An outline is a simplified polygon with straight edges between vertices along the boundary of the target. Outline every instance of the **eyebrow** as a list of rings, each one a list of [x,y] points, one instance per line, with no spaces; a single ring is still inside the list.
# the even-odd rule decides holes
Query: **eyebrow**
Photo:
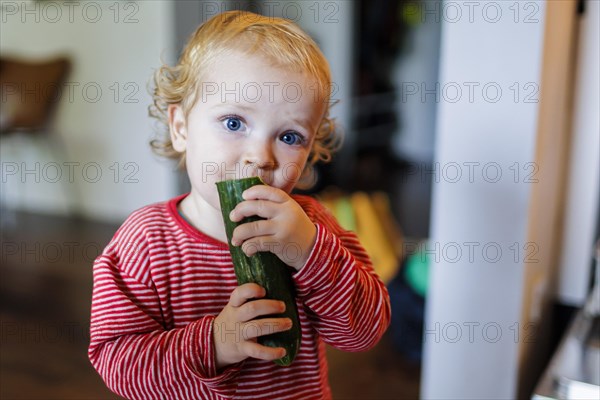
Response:
[[[312,133],[312,129],[307,120],[299,119],[295,118],[291,118],[290,121],[295,124],[300,126],[306,130],[309,132],[307,133]]]
[[[214,106],[213,108],[219,109],[227,107],[232,107],[239,108],[245,111],[252,111],[254,107],[247,105],[246,105],[239,103],[233,103],[223,102],[225,103],[220,103]]]

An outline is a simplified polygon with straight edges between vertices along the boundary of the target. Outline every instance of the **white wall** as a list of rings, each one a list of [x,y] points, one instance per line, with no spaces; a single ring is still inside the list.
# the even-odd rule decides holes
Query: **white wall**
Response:
[[[590,276],[591,258],[593,251],[598,209],[600,188],[600,91],[600,1],[587,1],[585,14],[581,18],[575,92],[574,115],[570,161],[570,169],[567,181],[567,194],[564,218],[563,245],[561,256],[557,297],[560,302],[579,307],[585,302]]]
[[[147,86],[153,70],[160,65],[160,56],[170,61],[174,52],[172,3],[164,1],[112,2],[97,1],[51,2],[2,1],[0,51],[2,55],[35,58],[51,57],[57,54],[68,54],[73,58],[74,68],[69,80],[72,94],[65,88],[56,121],[56,132],[66,145],[66,154],[52,155],[44,144],[19,140],[2,141],[3,196],[9,205],[24,209],[58,213],[66,211],[65,198],[86,217],[118,221],[140,206],[169,198],[175,194],[173,167],[168,163],[158,161],[151,153],[148,142],[153,134],[152,123],[146,113],[150,101]],[[48,167],[52,161],[61,165],[62,178],[54,183],[57,169]],[[80,163],[73,166],[74,182],[69,184],[69,168],[64,162]],[[21,177],[23,169],[35,170],[39,162],[39,171]],[[98,169],[102,175],[95,183]]]
[[[455,10],[442,8],[443,17],[439,81],[448,91],[441,99],[438,109],[435,156],[435,164],[439,171],[433,188],[431,238],[434,255],[426,310],[424,355],[421,396],[426,399],[448,398],[473,399],[515,398],[518,342],[523,339],[522,330],[516,329],[520,320],[524,256],[529,198],[532,183],[526,183],[526,173],[533,171],[525,164],[533,161],[538,103],[527,101],[527,97],[539,84],[543,32],[544,2],[517,3],[522,7],[534,3],[534,8],[522,9],[515,24],[514,2],[489,2],[483,1],[469,14],[468,2],[447,2],[443,4],[462,8],[462,17],[457,19]],[[536,22],[526,23],[522,20],[533,11]],[[458,86],[463,88],[462,96],[456,101],[456,91],[450,91]],[[475,88],[470,99],[468,86]],[[497,97],[495,88],[501,88],[502,94]],[[517,85],[520,93],[515,100]]]

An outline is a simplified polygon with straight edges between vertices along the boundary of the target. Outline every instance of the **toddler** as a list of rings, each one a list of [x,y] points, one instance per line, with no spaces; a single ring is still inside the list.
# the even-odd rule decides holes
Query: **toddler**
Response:
[[[374,346],[387,328],[390,317],[389,298],[385,287],[374,272],[369,258],[354,233],[342,229],[328,211],[310,196],[291,194],[293,189],[310,181],[312,167],[318,160],[328,161],[336,143],[333,124],[329,117],[331,79],[327,61],[312,39],[289,20],[235,11],[215,16],[196,29],[175,67],[162,66],[156,74],[151,114],[167,124],[165,137],[151,142],[156,152],[177,159],[190,178],[191,192],[164,202],[140,208],[128,217],[95,263],[89,358],[109,388],[127,399],[331,399],[324,342],[344,351],[364,351]],[[302,342],[294,363],[284,368],[271,361],[285,356],[285,349],[260,346],[256,337],[292,328],[290,319],[269,317],[284,311],[285,303],[264,298],[265,290],[257,284],[237,285],[228,246],[215,183],[222,180],[259,175],[267,185],[258,185],[243,192],[244,199],[229,216],[233,222],[255,214],[265,219],[237,226],[231,241],[248,255],[269,250],[290,266],[295,287]]]

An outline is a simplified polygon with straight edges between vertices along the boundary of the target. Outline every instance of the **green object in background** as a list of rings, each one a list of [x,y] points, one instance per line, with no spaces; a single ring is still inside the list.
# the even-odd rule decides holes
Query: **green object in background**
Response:
[[[419,25],[423,20],[423,15],[421,11],[424,5],[418,3],[418,1],[411,1],[413,2],[404,3],[401,8],[401,18],[404,23],[410,27],[415,27]]]
[[[406,280],[409,286],[418,294],[423,297],[426,295],[428,286],[430,259],[429,255],[424,251],[427,246],[420,246],[420,249],[415,253],[408,257],[404,271]]]
[[[350,199],[345,196],[341,196],[335,203],[335,215],[338,221],[344,230],[356,232],[357,230],[355,217],[353,208]]]

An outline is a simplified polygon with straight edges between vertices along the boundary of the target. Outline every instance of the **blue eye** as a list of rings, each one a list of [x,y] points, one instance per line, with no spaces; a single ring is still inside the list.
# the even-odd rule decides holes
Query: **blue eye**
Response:
[[[281,136],[281,140],[286,144],[291,145],[302,144],[303,140],[303,139],[298,133],[294,132],[286,132]]]
[[[243,123],[242,122],[239,118],[235,117],[227,117],[224,121],[226,128],[231,131],[237,131],[241,129]]]

